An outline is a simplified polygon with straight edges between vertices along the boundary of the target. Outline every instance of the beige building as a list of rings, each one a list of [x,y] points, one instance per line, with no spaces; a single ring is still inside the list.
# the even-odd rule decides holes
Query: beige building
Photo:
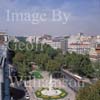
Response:
[[[4,32],[0,32],[0,45],[4,44],[4,42],[8,41],[8,37],[6,33]]]
[[[90,47],[90,43],[88,42],[83,42],[79,43],[77,42],[75,43],[70,43],[68,48],[70,48],[68,50],[70,53],[75,52],[79,54],[84,54],[89,53]]]
[[[89,51],[90,59],[93,61],[100,60],[100,44],[97,44],[95,48],[91,48],[90,53]]]

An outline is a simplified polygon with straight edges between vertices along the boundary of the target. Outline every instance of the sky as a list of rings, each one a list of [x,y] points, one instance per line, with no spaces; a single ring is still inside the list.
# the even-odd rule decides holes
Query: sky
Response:
[[[66,35],[71,34],[75,34],[79,32],[80,32],[88,34],[100,34],[100,0],[0,0],[0,31],[5,31],[9,34],[12,35],[35,35],[48,34],[56,36]],[[40,17],[38,17],[39,22],[36,24],[32,23],[33,15],[33,14],[38,13],[39,16],[42,16],[42,14],[46,14],[47,15],[42,17],[45,18],[47,19],[45,21],[41,21]],[[23,20],[17,19],[19,20],[14,19],[13,21],[12,14],[12,13],[16,13],[18,14],[22,13],[24,17],[23,16]],[[55,17],[54,15],[53,11],[57,12],[56,13]],[[25,15],[23,14],[28,13],[28,21],[27,18],[27,14]],[[51,20],[56,17],[56,21]],[[58,17],[59,21],[57,21],[57,19]],[[61,20],[59,19],[61,16]],[[9,15],[8,13],[9,10]],[[8,19],[9,16],[9,21]],[[26,17],[26,21],[25,19]],[[66,17],[66,21],[65,19]]]

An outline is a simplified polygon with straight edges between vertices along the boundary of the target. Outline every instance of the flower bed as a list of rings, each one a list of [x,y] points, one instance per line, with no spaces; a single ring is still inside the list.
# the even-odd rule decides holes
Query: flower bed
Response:
[[[44,89],[48,89],[46,88],[42,88],[38,90],[35,92],[35,93],[38,98],[42,98],[42,99],[46,100],[59,99],[63,98],[68,95],[67,94],[67,93],[64,89],[54,88],[56,90],[60,90],[62,92],[60,94],[55,96],[51,96],[43,95],[42,92]]]

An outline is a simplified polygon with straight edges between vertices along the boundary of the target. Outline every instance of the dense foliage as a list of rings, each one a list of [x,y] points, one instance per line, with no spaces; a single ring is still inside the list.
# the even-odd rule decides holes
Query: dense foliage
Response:
[[[88,87],[86,87],[82,89],[78,92],[78,94],[76,98],[76,100],[100,100],[100,81],[96,82],[98,83],[92,85]]]
[[[83,55],[74,53],[70,54],[71,53],[66,53],[64,56],[61,51],[61,50],[58,49],[56,50],[52,48],[48,45],[44,44],[46,45],[37,44],[39,45],[34,44],[30,44],[26,42],[26,44],[24,41],[24,46],[22,42],[15,43],[11,42],[10,45],[10,46],[15,52],[15,56],[13,60],[14,65],[16,65],[18,69],[18,72],[23,76],[27,75],[28,72],[32,70],[31,69],[30,66],[29,68],[30,62],[34,62],[38,65],[41,70],[51,71],[50,72],[57,70],[55,71],[60,70],[60,69],[62,65],[66,65],[65,69],[66,68],[69,69],[74,72],[77,73],[82,76],[91,77],[94,71],[93,67],[92,66],[91,62],[88,55]],[[20,44],[21,48],[19,46]],[[33,45],[33,49],[32,47]]]

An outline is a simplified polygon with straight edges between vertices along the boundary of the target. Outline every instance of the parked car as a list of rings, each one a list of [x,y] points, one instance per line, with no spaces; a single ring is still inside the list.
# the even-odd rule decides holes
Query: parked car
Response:
[[[30,97],[28,93],[26,93],[25,98],[26,100],[30,100]]]

